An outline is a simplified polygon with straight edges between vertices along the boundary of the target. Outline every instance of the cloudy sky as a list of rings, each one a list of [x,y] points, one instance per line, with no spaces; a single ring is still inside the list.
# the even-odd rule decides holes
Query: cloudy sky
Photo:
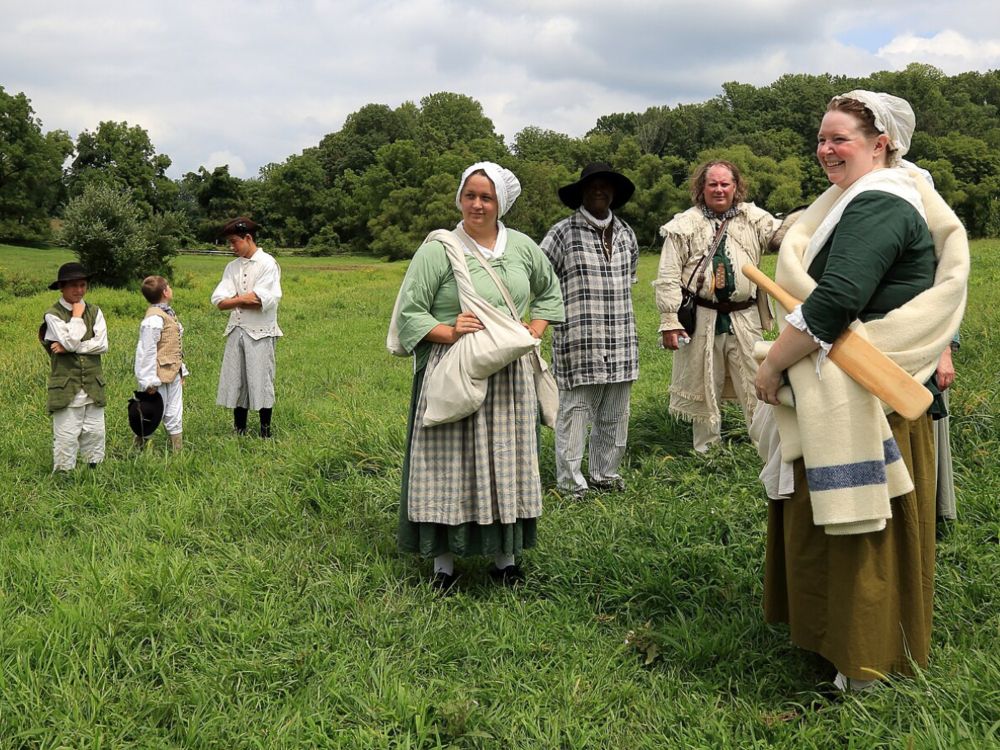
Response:
[[[801,0],[744,0],[732,3],[697,0],[511,0],[493,5],[467,0],[176,0],[172,2],[140,0],[0,0],[0,84],[10,93],[24,91],[46,130],[62,128],[74,136],[104,120],[123,120],[146,127],[158,151],[172,157],[171,175],[227,163],[235,175],[253,177],[264,163],[281,161],[341,127],[346,116],[371,101],[395,106],[441,90],[474,96],[507,140],[528,124],[580,136],[604,113],[645,110],[648,106],[703,101],[720,93],[721,83],[733,80],[764,86],[785,73],[832,73],[854,75],[901,68],[914,61],[932,64],[949,73],[1000,68],[1000,29],[993,0],[838,0],[826,4]]]

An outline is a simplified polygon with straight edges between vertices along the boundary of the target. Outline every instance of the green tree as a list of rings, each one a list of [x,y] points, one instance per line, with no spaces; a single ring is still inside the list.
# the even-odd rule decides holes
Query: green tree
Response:
[[[197,239],[204,242],[215,242],[219,230],[226,220],[242,214],[253,214],[254,202],[249,195],[248,182],[230,175],[228,165],[220,165],[210,172],[202,166],[195,172],[186,173],[178,184],[178,200],[176,204],[185,215]],[[270,165],[261,171],[267,173]]]
[[[570,211],[561,202],[558,196],[558,188],[576,180],[580,173],[570,171],[566,166],[548,161],[532,161],[518,159],[510,165],[518,177],[522,187],[522,193],[507,216],[503,220],[512,227],[530,236],[537,242],[541,240],[552,225],[566,216]]]
[[[429,152],[449,150],[463,144],[467,144],[478,139],[486,139],[500,144],[503,140],[496,134],[492,121],[484,115],[480,102],[465,95],[448,92],[440,92],[423,97],[420,102],[420,134]]]
[[[146,131],[139,125],[129,126],[127,122],[103,121],[94,132],[85,130],[78,135],[76,146],[76,154],[69,171],[69,193],[74,197],[82,195],[90,185],[100,184],[127,191],[137,207],[146,216],[173,208],[178,194],[178,186],[164,174],[172,162],[167,155],[157,153]]]
[[[436,174],[429,177],[421,187],[406,186],[393,190],[381,204],[381,211],[369,221],[368,228],[372,237],[369,252],[393,260],[411,257],[429,231],[437,228],[454,226],[459,219],[457,210],[454,204],[455,178],[449,174]]]
[[[0,236],[12,239],[33,240],[49,237],[49,222],[63,193],[62,164],[72,151],[72,141],[64,131],[42,132],[42,123],[35,115],[28,98],[22,92],[11,96],[0,85]]]
[[[341,130],[327,135],[320,142],[317,155],[330,184],[348,169],[360,173],[374,162],[377,151],[382,147],[400,140],[416,138],[418,114],[410,103],[394,110],[383,104],[368,104],[347,117]]]
[[[659,157],[652,154],[643,154],[634,167],[624,172],[636,186],[636,191],[632,199],[617,212],[632,227],[641,248],[658,250],[661,243],[658,229],[677,213],[691,206],[687,188],[687,166],[685,161],[677,157]]]
[[[556,164],[570,164],[573,159],[573,139],[562,133],[533,126],[529,126],[518,132],[515,136],[512,151],[522,163],[547,161]]]
[[[301,155],[291,156],[282,165],[271,165],[262,172],[260,191],[260,209],[256,214],[257,218],[267,229],[269,235],[281,246],[301,247],[306,244],[311,236],[321,229],[326,186],[326,175],[318,156],[318,149],[306,149]]]
[[[613,113],[606,115],[600,116],[597,121],[594,128],[588,131],[587,135],[596,134],[600,134],[612,136],[617,134],[626,135],[634,135],[638,127],[639,117],[638,113]]]

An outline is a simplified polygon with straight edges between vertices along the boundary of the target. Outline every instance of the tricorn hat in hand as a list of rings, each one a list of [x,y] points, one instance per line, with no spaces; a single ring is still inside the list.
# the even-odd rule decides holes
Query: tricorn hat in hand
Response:
[[[133,396],[128,402],[128,418],[130,427],[135,434],[142,438],[148,438],[156,429],[162,420],[164,409],[163,399],[158,391],[151,394],[144,391],[135,391]]]

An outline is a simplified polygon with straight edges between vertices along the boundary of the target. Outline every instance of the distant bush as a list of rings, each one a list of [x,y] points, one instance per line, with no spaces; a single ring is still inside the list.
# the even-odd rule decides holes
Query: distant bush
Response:
[[[42,279],[29,277],[19,272],[9,273],[0,269],[0,299],[7,296],[18,297],[24,297],[31,296],[46,289],[48,281]]]
[[[20,244],[31,242],[51,242],[52,234],[49,220],[43,217],[26,220],[0,217],[0,240],[16,242]]]
[[[151,274],[170,275],[170,258],[176,254],[178,241],[183,232],[183,220],[179,215],[172,213],[161,214],[144,221],[139,207],[125,194],[109,186],[93,184],[87,187],[82,194],[70,202],[65,209],[60,239],[76,253],[80,261],[92,275],[95,282],[114,287],[120,287]]]
[[[305,252],[311,256],[331,256],[345,251],[338,234],[330,226],[324,226],[319,232],[311,237],[305,248]]]

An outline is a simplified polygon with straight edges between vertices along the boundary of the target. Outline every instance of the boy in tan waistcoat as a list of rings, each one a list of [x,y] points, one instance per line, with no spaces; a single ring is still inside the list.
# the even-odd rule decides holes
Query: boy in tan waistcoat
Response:
[[[183,382],[188,374],[183,358],[182,340],[183,328],[170,304],[173,297],[172,289],[164,276],[147,276],[142,282],[141,289],[143,295],[150,305],[140,326],[134,368],[139,390],[151,393],[159,392],[164,404],[163,425],[170,438],[172,449],[176,452],[182,448]],[[141,448],[147,440],[137,436],[136,445]]]

